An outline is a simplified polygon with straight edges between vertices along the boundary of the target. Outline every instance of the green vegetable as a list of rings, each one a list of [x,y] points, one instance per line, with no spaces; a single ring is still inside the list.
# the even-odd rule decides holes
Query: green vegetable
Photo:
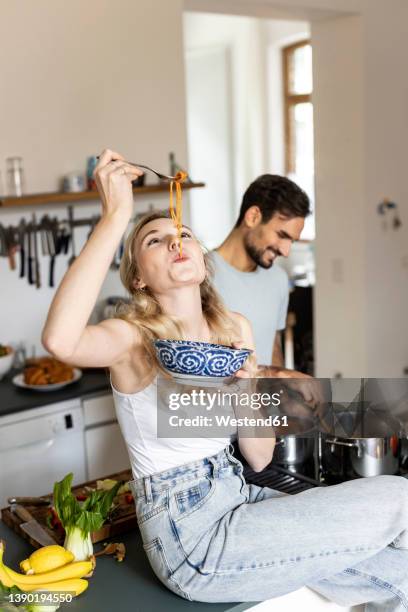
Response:
[[[69,473],[62,481],[54,483],[54,503],[55,509],[66,533],[64,547],[73,553],[76,561],[88,560],[93,551],[91,533],[101,528],[107,517],[117,492],[123,483],[119,481],[109,491],[99,490],[93,491],[85,501],[79,502],[71,490],[73,474]]]
[[[51,605],[33,604],[28,604],[23,606],[19,605],[18,606],[10,602],[8,598],[10,594],[16,595],[17,594],[25,596],[25,592],[14,586],[7,588],[0,582],[0,612],[55,612],[60,606],[60,604]]]
[[[17,610],[21,612],[22,608],[16,606],[12,603],[9,602],[8,597],[10,594],[23,593],[18,588],[14,586],[9,588],[5,587],[0,581],[0,612],[8,612],[17,611]]]

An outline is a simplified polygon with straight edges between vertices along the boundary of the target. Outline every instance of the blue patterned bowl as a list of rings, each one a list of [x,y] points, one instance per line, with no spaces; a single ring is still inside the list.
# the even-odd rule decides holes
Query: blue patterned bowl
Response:
[[[160,340],[154,341],[156,353],[159,361],[166,370],[173,374],[180,374],[194,376],[227,377],[233,375],[242,367],[252,350],[243,348],[237,349],[222,345],[203,342],[176,340]]]

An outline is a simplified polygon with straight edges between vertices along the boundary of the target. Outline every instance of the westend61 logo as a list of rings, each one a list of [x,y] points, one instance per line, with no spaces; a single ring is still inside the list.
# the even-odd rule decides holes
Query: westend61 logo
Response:
[[[282,391],[272,394],[266,393],[245,393],[228,392],[219,390],[215,392],[209,392],[202,389],[198,391],[194,390],[188,393],[169,393],[169,410],[177,410],[181,408],[192,407],[198,407],[203,408],[209,411],[218,406],[236,406],[252,408],[254,410],[258,410],[264,407],[278,407],[281,402],[281,396]]]

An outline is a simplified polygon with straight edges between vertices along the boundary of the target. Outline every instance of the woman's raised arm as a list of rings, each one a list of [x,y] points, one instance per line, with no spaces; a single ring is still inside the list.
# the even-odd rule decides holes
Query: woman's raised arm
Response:
[[[42,342],[44,347],[57,358],[83,366],[112,365],[131,345],[134,335],[124,321],[115,320],[87,327],[87,323],[116,250],[131,218],[133,210],[133,200],[132,181],[143,173],[138,169],[126,163],[121,155],[110,150],[106,150],[102,153],[94,174],[102,202],[102,213],[101,218],[81,252],[67,271],[54,296],[42,334]]]

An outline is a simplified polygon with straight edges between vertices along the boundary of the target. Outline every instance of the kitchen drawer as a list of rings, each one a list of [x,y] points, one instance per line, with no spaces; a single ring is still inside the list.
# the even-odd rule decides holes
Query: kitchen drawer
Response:
[[[84,422],[86,427],[100,423],[108,422],[116,420],[116,416],[113,398],[112,394],[105,394],[97,397],[82,399],[82,404],[84,412]]]
[[[87,469],[87,480],[91,480],[104,477],[110,474],[130,468],[130,464],[126,446],[119,427],[118,423],[110,423],[85,430],[85,438]]]

